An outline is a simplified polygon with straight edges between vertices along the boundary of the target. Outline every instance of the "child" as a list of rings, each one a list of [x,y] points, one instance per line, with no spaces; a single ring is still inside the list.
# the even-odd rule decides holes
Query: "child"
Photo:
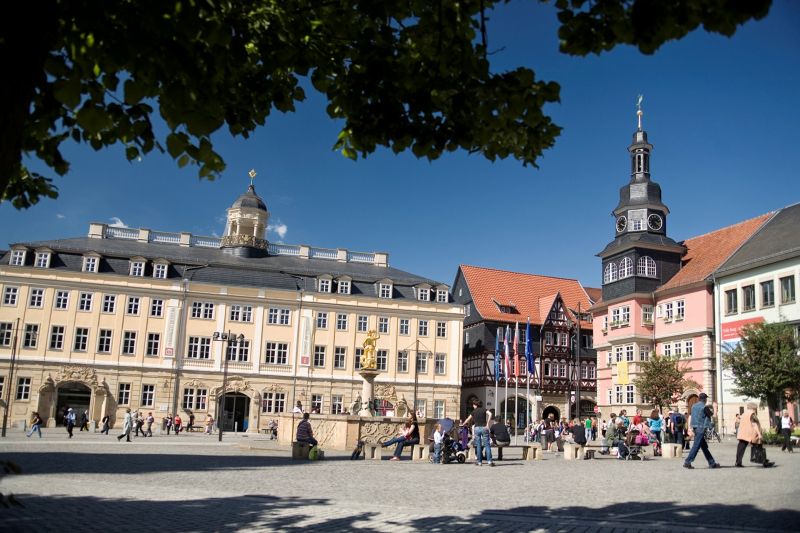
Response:
[[[437,423],[435,427],[435,431],[433,436],[434,442],[434,453],[433,464],[441,464],[441,455],[443,439],[442,425]]]

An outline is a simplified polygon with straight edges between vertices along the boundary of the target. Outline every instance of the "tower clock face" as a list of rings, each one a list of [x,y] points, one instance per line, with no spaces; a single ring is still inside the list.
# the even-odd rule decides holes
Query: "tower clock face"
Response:
[[[617,218],[616,224],[616,228],[617,232],[621,232],[624,231],[627,225],[627,219],[625,216],[621,216]]]
[[[649,228],[655,231],[660,230],[663,224],[662,218],[657,214],[651,214],[648,218],[648,224]]]

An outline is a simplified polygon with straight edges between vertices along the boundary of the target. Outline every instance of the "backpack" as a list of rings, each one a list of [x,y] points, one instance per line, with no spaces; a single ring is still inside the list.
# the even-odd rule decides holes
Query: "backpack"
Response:
[[[308,459],[312,461],[315,461],[319,459],[319,451],[318,446],[312,446],[309,451]]]

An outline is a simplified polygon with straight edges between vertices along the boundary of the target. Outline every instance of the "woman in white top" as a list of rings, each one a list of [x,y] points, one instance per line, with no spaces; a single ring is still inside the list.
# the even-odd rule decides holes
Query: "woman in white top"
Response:
[[[791,441],[791,435],[794,424],[793,420],[789,415],[788,410],[784,409],[782,412],[781,423],[781,432],[784,437],[784,442],[781,450],[784,451],[788,450],[791,454],[793,451],[793,447]]]

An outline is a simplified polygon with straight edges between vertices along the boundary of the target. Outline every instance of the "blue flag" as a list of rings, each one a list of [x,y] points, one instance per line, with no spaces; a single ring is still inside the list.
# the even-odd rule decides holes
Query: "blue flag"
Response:
[[[502,328],[498,328],[496,336],[495,359],[494,363],[495,371],[495,381],[497,382],[499,381],[500,365],[500,337],[502,333]]]
[[[530,321],[528,320],[526,328],[526,332],[525,355],[527,364],[527,368],[529,376],[534,376],[534,359],[531,335]]]

